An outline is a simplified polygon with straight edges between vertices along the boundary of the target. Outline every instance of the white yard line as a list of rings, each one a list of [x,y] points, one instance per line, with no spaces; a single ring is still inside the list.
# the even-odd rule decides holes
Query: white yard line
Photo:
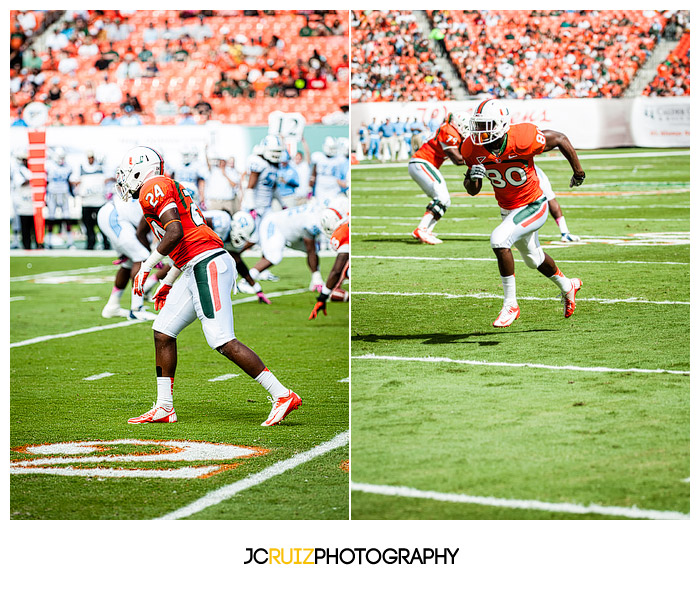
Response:
[[[444,261],[481,261],[496,262],[495,258],[456,257],[440,257],[418,256],[394,256],[372,255],[356,255],[352,254],[352,259],[368,259],[391,260],[406,260],[429,261],[441,262]],[[595,260],[565,260],[557,258],[557,262],[580,264],[628,264],[651,265],[680,265],[689,266],[689,262],[667,261],[631,261],[627,260],[623,261]]]
[[[619,210],[655,209],[659,208],[678,209],[690,209],[690,204],[684,205],[655,204],[643,205],[612,205],[608,204],[592,205],[573,204],[567,203],[566,210],[574,209]],[[357,201],[353,205],[353,209],[362,208],[381,208],[392,207],[408,209],[411,208],[425,208],[425,201],[418,203],[364,203]],[[484,203],[456,203],[452,202],[449,209],[464,208],[488,208],[497,212],[498,206],[494,202]],[[415,198],[421,198],[421,195],[415,195]]]
[[[240,374],[226,374],[207,380],[210,382],[215,382],[224,381],[235,378],[240,376]]]
[[[347,431],[309,450],[296,455],[286,460],[280,461],[257,473],[233,483],[212,491],[190,504],[156,519],[161,520],[172,520],[186,518],[229,499],[247,489],[258,485],[287,471],[349,443],[349,432]]]
[[[115,266],[111,265],[109,266],[103,266],[68,270],[47,272],[20,276],[10,277],[10,282],[24,281],[28,281],[43,278],[49,278],[59,276],[82,274],[87,274],[97,272],[103,272],[109,270],[116,270]]]
[[[26,299],[26,296],[17,296],[13,297],[10,297],[10,302],[27,300]]]
[[[639,519],[662,520],[689,520],[690,516],[681,512],[644,509],[633,507],[606,506],[597,504],[557,503],[534,500],[524,500],[489,497],[428,491],[402,486],[377,485],[351,482],[351,490],[365,493],[389,496],[425,499],[444,502],[469,504],[513,509],[575,514],[591,514]]]
[[[71,337],[78,335],[123,327],[144,322],[141,320],[129,320],[122,322],[101,326],[96,326],[60,334],[41,336],[10,344],[10,348],[19,347],[43,342],[54,339]],[[297,294],[307,292],[307,289],[297,289],[285,291],[275,292],[267,294],[268,297],[276,297]],[[232,301],[233,305],[250,302],[259,300],[257,296],[252,296]]]
[[[449,299],[461,299],[466,298],[503,300],[503,295],[483,293],[465,294],[455,294],[435,292],[405,292],[353,291],[353,295],[391,296],[406,297],[420,297],[424,296],[433,297],[443,297]],[[690,305],[690,301],[655,301],[639,299],[634,297],[621,299],[611,298],[577,297],[577,302],[581,302],[585,301],[606,304],[615,304],[619,303],[632,304],[675,305]],[[560,301],[560,297],[536,297],[518,296],[518,301]]]
[[[59,334],[41,336],[10,344],[10,348],[19,347],[43,342],[60,338],[64,338],[106,330],[124,327],[143,322],[140,320],[129,320],[122,322],[101,326],[96,326],[92,327]]]
[[[404,357],[384,355],[367,354],[359,356],[352,356],[352,360],[377,361],[414,362],[435,364],[436,363],[449,363],[459,365],[466,365],[496,367],[531,368],[559,371],[572,371],[610,373],[631,373],[654,374],[690,375],[690,371],[657,369],[599,367],[586,367],[570,365],[561,366],[530,363],[497,362],[453,359],[445,357]]]
[[[90,376],[83,378],[84,381],[93,381],[101,379],[115,375],[114,373],[108,372],[104,372],[102,373]]]
[[[579,160],[602,160],[617,159],[642,158],[663,158],[671,156],[686,156],[690,157],[690,150],[672,150],[664,152],[636,152],[609,154],[578,154]],[[360,164],[352,166],[352,170],[392,168],[401,167],[407,167],[408,162],[400,163],[370,164]],[[538,160],[538,165],[543,166],[552,161],[562,161],[566,159],[563,155],[555,155]]]

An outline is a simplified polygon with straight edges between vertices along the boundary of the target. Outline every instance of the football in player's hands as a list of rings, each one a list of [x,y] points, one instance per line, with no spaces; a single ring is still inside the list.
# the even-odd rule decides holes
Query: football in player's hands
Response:
[[[347,302],[349,299],[349,293],[345,290],[341,288],[337,288],[332,291],[330,297],[332,301],[343,302]]]

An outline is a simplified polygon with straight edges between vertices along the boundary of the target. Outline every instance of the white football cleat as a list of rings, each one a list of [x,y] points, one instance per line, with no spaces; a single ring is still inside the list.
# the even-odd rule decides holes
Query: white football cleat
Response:
[[[432,232],[425,229],[420,228],[416,228],[412,233],[413,237],[420,240],[421,242],[426,244],[435,245],[443,243],[443,241],[435,236]]]
[[[236,282],[236,286],[239,291],[243,293],[250,294],[256,294],[257,292],[254,287],[249,284],[244,278],[242,278]]]
[[[576,306],[575,301],[576,294],[578,290],[582,287],[582,281],[576,277],[571,279],[572,284],[572,288],[567,292],[561,294],[564,305],[564,317],[567,318],[573,315]]]
[[[297,394],[290,390],[288,396],[282,397],[277,400],[273,403],[272,409],[267,419],[260,426],[271,426],[276,424],[283,420],[286,416],[302,404],[302,400]]]
[[[566,242],[578,242],[581,240],[580,236],[573,235],[569,233],[562,233],[561,236],[561,241]]]
[[[111,305],[108,303],[103,309],[101,314],[103,318],[124,317],[129,318],[130,311],[126,309],[122,308],[118,305]]]
[[[520,310],[518,304],[514,305],[504,305],[497,318],[493,323],[493,327],[509,327],[515,320],[519,318],[520,314]]]
[[[129,319],[133,319],[147,321],[151,321],[157,319],[157,314],[148,310],[143,306],[138,309],[129,311],[128,314]]]
[[[272,282],[276,282],[279,281],[279,277],[270,272],[268,268],[260,273],[258,280],[268,281]]]
[[[177,417],[173,407],[168,410],[162,407],[157,407],[154,402],[153,408],[140,416],[128,419],[129,424],[161,423],[172,423],[177,422]]]

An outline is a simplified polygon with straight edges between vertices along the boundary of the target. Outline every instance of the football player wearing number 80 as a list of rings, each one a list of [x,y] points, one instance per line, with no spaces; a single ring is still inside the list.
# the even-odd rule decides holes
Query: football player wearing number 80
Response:
[[[129,419],[129,424],[177,421],[173,403],[173,387],[177,361],[177,335],[198,317],[209,346],[230,359],[268,391],[272,409],[263,426],[275,425],[302,404],[299,396],[282,385],[254,352],[235,337],[231,297],[236,275],[235,263],[223,246],[223,242],[207,224],[188,191],[176,181],[164,175],[163,158],[152,148],[140,146],[127,151],[118,169],[116,185],[119,196],[124,200],[138,199],[146,219],[159,243],[142,265],[134,281],[134,292],[141,293],[146,279],[153,267],[167,255],[175,264],[154,295],[155,306],[159,314],[153,324],[157,383],[157,399],[152,408],[141,416]]]
[[[502,223],[491,233],[490,242],[497,259],[504,292],[504,305],[493,325],[497,327],[508,327],[521,315],[516,297],[514,260],[511,248],[516,246],[528,267],[536,269],[552,281],[560,290],[564,307],[564,316],[568,318],[574,313],[576,292],[582,287],[581,279],[565,277],[552,258],[541,249],[537,232],[547,219],[548,212],[547,195],[542,189],[534,161],[534,156],[558,147],[573,169],[570,187],[582,185],[585,175],[575,150],[566,135],[552,130],[541,130],[533,124],[525,123],[511,125],[509,112],[506,106],[497,100],[489,99],[481,103],[474,112],[460,132],[465,139],[460,148],[460,152],[468,168],[463,185],[472,197],[481,191],[483,179],[488,178],[494,190],[496,199],[501,209]]]

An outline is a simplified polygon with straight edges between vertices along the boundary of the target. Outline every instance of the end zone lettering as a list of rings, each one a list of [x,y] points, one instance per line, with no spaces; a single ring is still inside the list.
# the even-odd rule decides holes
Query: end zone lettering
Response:
[[[360,564],[364,563],[374,565],[381,563],[389,565],[394,564],[403,565],[420,564],[454,564],[459,548],[452,550],[448,548],[441,549],[437,548],[387,548],[382,550],[375,548],[345,548],[341,549],[317,548],[256,548],[246,548],[247,558],[244,563],[296,565],[303,564]]]

